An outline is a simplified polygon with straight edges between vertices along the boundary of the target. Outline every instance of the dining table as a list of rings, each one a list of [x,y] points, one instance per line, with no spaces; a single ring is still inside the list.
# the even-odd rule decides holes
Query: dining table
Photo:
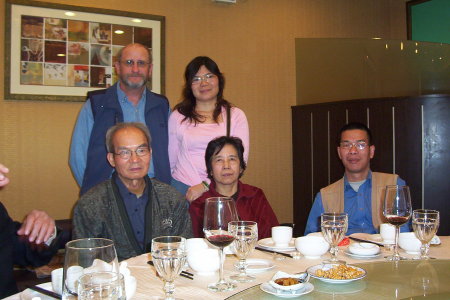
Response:
[[[349,265],[360,267],[366,271],[366,276],[361,279],[342,284],[324,282],[315,278],[310,278],[310,282],[314,287],[312,291],[294,299],[446,299],[450,299],[450,236],[440,236],[440,244],[430,246],[429,254],[433,259],[423,260],[418,259],[419,254],[407,254],[402,249],[398,252],[407,259],[395,262],[386,260],[384,257],[392,253],[392,249],[381,248],[381,255],[369,259],[351,256],[346,253],[348,245],[339,247],[338,259],[343,260]],[[252,299],[282,299],[277,296],[267,293],[261,289],[261,284],[269,282],[277,271],[281,271],[291,274],[305,272],[309,267],[322,264],[324,260],[330,257],[329,252],[318,259],[308,259],[302,256],[294,258],[286,257],[280,260],[271,253],[255,249],[248,258],[268,260],[273,266],[261,272],[251,274],[256,277],[255,281],[246,283],[237,283],[237,288],[231,291],[223,292],[215,292],[208,290],[207,285],[218,280],[218,272],[208,276],[202,276],[189,269],[187,270],[194,273],[193,279],[178,277],[175,281],[175,290],[174,297],[182,299],[225,299],[235,300]],[[131,273],[137,280],[137,287],[133,299],[150,299],[164,296],[162,279],[158,276],[154,267],[148,264],[151,254],[143,254],[126,260]],[[238,258],[234,255],[226,255],[224,267],[225,278],[237,273],[236,265]],[[8,298],[8,300],[14,300],[21,299],[19,293]],[[370,239],[370,235],[359,234],[358,238]]]

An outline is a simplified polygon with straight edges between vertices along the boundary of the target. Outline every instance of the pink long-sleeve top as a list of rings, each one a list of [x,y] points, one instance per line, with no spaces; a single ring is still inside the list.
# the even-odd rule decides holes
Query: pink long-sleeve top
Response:
[[[222,107],[222,122],[209,124],[199,123],[195,124],[188,121],[181,122],[185,117],[176,110],[171,113],[169,120],[169,157],[172,176],[175,179],[182,182],[187,185],[191,186],[199,184],[204,180],[209,181],[207,177],[205,159],[205,152],[208,142],[217,137],[226,135],[226,131],[227,127],[226,122],[226,109]],[[231,120],[230,135],[238,137],[242,140],[244,148],[244,160],[248,162],[249,146],[249,129],[247,119],[244,112],[240,109],[236,107],[231,107]]]

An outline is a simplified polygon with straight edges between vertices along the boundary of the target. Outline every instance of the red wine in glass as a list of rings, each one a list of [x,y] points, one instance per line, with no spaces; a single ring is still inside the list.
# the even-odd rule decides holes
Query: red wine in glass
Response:
[[[389,223],[395,226],[400,226],[404,224],[408,221],[410,217],[409,215],[407,216],[387,215],[386,218]]]
[[[207,238],[208,241],[215,246],[221,248],[223,248],[229,245],[234,241],[234,237],[230,235],[220,234],[216,234],[218,235],[212,235],[208,237]]]

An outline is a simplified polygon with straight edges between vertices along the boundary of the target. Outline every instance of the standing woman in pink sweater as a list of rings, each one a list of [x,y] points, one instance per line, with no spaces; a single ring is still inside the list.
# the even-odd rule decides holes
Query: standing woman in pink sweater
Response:
[[[225,84],[225,79],[216,63],[210,57],[200,56],[193,59],[187,66],[185,72],[185,85],[183,89],[183,100],[176,105],[169,119],[169,155],[172,177],[172,185],[185,195],[187,200],[191,202],[200,197],[209,187],[209,181],[206,171],[206,167],[204,158],[207,145],[214,138],[225,135],[238,137],[242,140],[245,149],[244,159],[247,163],[249,151],[249,129],[247,119],[243,111],[233,106],[222,97]]]

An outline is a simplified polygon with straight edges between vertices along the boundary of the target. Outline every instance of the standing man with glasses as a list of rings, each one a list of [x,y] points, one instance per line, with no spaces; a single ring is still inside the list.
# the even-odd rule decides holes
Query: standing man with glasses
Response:
[[[355,122],[346,125],[339,131],[337,152],[345,169],[344,177],[332,184],[324,188],[317,194],[309,215],[305,231],[305,235],[312,232],[321,231],[320,222],[320,217],[323,212],[344,212],[348,214],[348,228],[347,235],[358,232],[371,233],[371,234],[379,232],[379,224],[384,223],[382,215],[383,209],[384,193],[386,185],[405,185],[405,181],[395,174],[390,174],[374,172],[370,171],[370,160],[374,157],[375,147],[372,143],[372,134],[369,128],[365,124]],[[401,229],[407,232],[409,224],[405,224]]]
[[[147,174],[150,164],[152,152],[150,135],[146,126],[141,123],[119,123],[108,130],[106,136],[107,160],[115,170],[110,178],[97,185],[82,195],[75,206],[73,218],[74,226],[73,235],[75,239],[82,238],[107,238],[113,240],[119,260],[125,259],[149,252],[152,238],[159,236],[181,235],[187,238],[192,237],[192,228],[190,216],[188,212],[188,203],[176,189],[157,180],[149,178]]]
[[[146,88],[146,83],[151,79],[152,66],[151,51],[144,46],[136,43],[127,45],[119,51],[115,65],[116,72],[119,78],[118,82],[107,89],[93,91],[88,93],[88,99],[80,111],[75,127],[72,138],[69,163],[75,178],[80,187],[80,196],[97,184],[110,177],[113,169],[106,159],[106,150],[104,142],[106,131],[112,126],[121,122],[139,122],[145,124],[151,133],[154,142],[152,146],[153,151],[151,167],[148,174],[150,178],[154,177],[163,182],[170,183],[171,179],[168,152],[168,116],[170,109],[167,98],[152,92]]]

